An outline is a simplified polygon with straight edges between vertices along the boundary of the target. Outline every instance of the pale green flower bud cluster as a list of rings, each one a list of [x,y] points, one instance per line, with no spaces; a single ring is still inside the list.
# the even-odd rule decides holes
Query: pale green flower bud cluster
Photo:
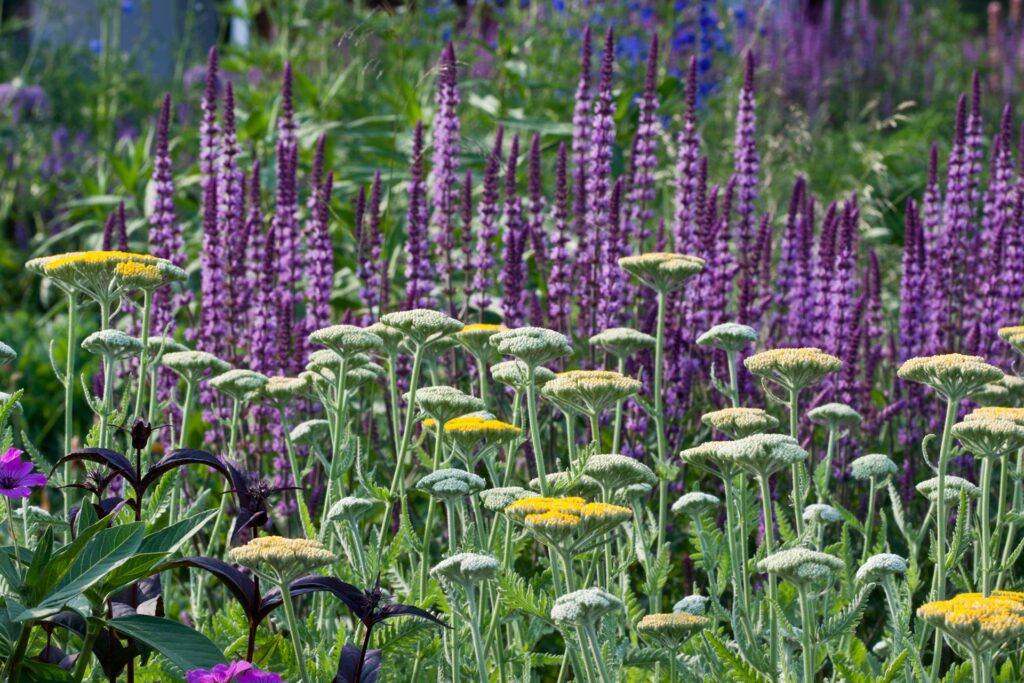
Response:
[[[902,379],[928,385],[950,400],[961,400],[972,396],[982,390],[986,384],[1002,379],[1003,373],[1000,369],[986,362],[983,357],[958,354],[946,354],[933,356],[912,358],[903,363],[897,374]]]
[[[752,355],[744,360],[745,367],[753,374],[770,380],[791,391],[798,391],[820,381],[829,374],[839,371],[842,367],[842,361],[836,357],[813,347],[803,348],[783,348],[765,351]]]
[[[414,402],[418,408],[442,425],[452,419],[478,411],[483,410],[485,406],[482,400],[449,386],[422,387],[416,391]],[[402,396],[408,403],[409,394],[407,393]]]
[[[657,475],[647,466],[635,459],[618,454],[596,454],[590,456],[587,460],[583,471],[607,489],[612,490],[617,490],[633,484],[647,484],[652,486],[658,483]]]
[[[960,441],[962,445],[978,457],[997,457],[1024,447],[1024,427],[1008,420],[993,418],[980,417],[968,415],[966,420],[953,426],[952,433]]]
[[[311,332],[309,336],[310,341],[325,347],[344,357],[349,357],[355,354],[375,352],[384,348],[384,342],[379,336],[363,328],[351,325],[334,325]]]
[[[523,362],[529,367],[535,367],[572,354],[573,350],[566,336],[548,329],[536,327],[523,327],[500,332],[490,337],[490,343],[500,355],[514,358]]]
[[[687,280],[702,271],[705,265],[704,260],[699,257],[667,252],[652,252],[644,254],[622,257],[618,262],[620,267],[657,292],[664,294],[682,287]]]
[[[737,407],[708,412],[701,417],[702,422],[734,439],[739,439],[776,428],[779,424],[778,420],[762,409]]]
[[[551,618],[560,629],[592,626],[608,615],[624,610],[624,604],[620,599],[608,592],[599,588],[585,588],[561,596],[555,600],[551,610]]]
[[[249,399],[267,385],[268,378],[260,373],[244,369],[232,369],[213,378],[208,382],[213,388],[237,401],[243,401]]]
[[[460,331],[464,328],[464,324],[438,311],[427,309],[412,309],[412,310],[389,313],[382,316],[380,322],[403,333],[410,342],[417,345],[425,345],[430,344],[446,336]]]
[[[847,429],[859,426],[864,418],[855,410],[846,404],[833,402],[821,405],[807,412],[808,417],[812,422],[826,427],[831,430]]]
[[[2,366],[12,362],[17,359],[18,355],[16,351],[10,346],[0,340],[0,366]]]
[[[803,513],[803,519],[806,523],[822,525],[841,522],[843,517],[832,505],[814,503],[805,507]]]
[[[140,354],[142,350],[142,343],[136,338],[118,330],[106,329],[92,333],[82,341],[82,349],[110,360],[119,360],[134,357]]]
[[[616,327],[607,329],[590,337],[589,341],[590,345],[594,346],[619,359],[625,359],[641,351],[653,349],[656,343],[656,338],[648,334],[627,327]]]
[[[882,481],[887,477],[894,475],[900,471],[898,467],[887,455],[878,453],[864,455],[852,461],[849,468],[851,476],[858,481],[874,480],[876,482]]]
[[[208,370],[218,374],[231,369],[231,365],[209,353],[201,351],[184,351],[165,354],[160,361],[163,366],[177,373],[188,382],[192,383],[201,378]]]
[[[764,573],[770,573],[799,586],[821,585],[834,579],[836,573],[844,568],[844,563],[840,559],[828,554],[804,548],[793,548],[780,551],[768,556],[758,563],[758,570]]]
[[[948,503],[956,503],[960,498],[961,491],[965,491],[969,500],[978,498],[981,494],[981,488],[958,476],[946,475],[943,482],[944,490],[944,500]],[[937,499],[938,477],[933,477],[917,484],[916,490],[933,502]]]
[[[333,504],[328,512],[327,517],[329,520],[336,521],[344,520],[353,524],[364,517],[369,513],[377,506],[381,504],[380,500],[376,499],[351,496],[347,496],[342,498]]]
[[[738,352],[748,345],[757,341],[757,334],[753,327],[737,323],[723,323],[714,326],[696,338],[697,345],[705,347],[716,348],[732,353]]]
[[[523,390],[529,386],[529,367],[525,362],[518,360],[500,362],[490,367],[491,375],[496,382],[510,386],[516,389]],[[538,387],[542,387],[548,382],[555,378],[555,373],[545,367],[537,366],[534,370],[534,381]]]
[[[671,509],[673,513],[696,517],[704,513],[705,511],[715,509],[721,504],[721,500],[717,496],[699,491],[685,494],[672,504]]]
[[[901,556],[890,553],[881,553],[869,557],[856,572],[856,580],[863,583],[872,582],[876,583],[882,581],[885,577],[905,574],[908,569],[907,561]]]
[[[486,485],[485,480],[477,475],[460,469],[450,468],[436,470],[420,479],[416,485],[417,489],[424,491],[437,498],[448,502],[460,499],[482,491]]]
[[[539,494],[517,486],[512,486],[508,487],[498,487],[485,490],[480,493],[480,498],[485,509],[494,512],[498,512],[502,511],[514,502],[524,498],[539,497]]]
[[[470,586],[495,578],[501,565],[493,556],[476,553],[466,552],[454,555],[443,560],[433,567],[430,571],[431,576],[440,579],[465,586]]]

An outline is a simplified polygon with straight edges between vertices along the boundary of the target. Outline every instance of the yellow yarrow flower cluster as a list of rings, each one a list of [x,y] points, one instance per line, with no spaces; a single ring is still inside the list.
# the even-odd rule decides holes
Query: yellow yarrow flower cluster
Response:
[[[620,524],[632,518],[632,510],[628,507],[598,502],[589,503],[578,497],[555,498],[547,497],[533,497],[515,501],[505,509],[506,515],[514,520],[520,521],[543,542],[559,547],[570,553],[583,545],[589,540],[612,530]]]
[[[1024,426],[1024,408],[1006,407],[978,407],[965,417],[966,420],[982,419],[998,419],[1012,422],[1020,426]]]
[[[519,436],[522,430],[514,425],[482,415],[475,415],[471,414],[448,420],[444,425],[445,436],[451,439],[467,457],[481,442],[485,443],[504,442]]]
[[[119,251],[90,251],[86,252],[74,252],[33,260],[26,266],[32,271],[48,276],[63,289],[70,292],[77,291],[83,293],[97,301],[112,302],[122,289],[154,289],[171,280],[182,280],[186,276],[184,272],[169,262],[150,255]]]
[[[931,387],[949,399],[960,400],[969,397],[982,390],[986,384],[1000,380],[1004,373],[996,367],[988,363],[981,357],[953,353],[940,355],[912,358],[903,363],[897,374],[902,379],[924,384]]]
[[[157,266],[137,261],[126,261],[115,264],[115,274],[125,287],[147,290],[154,289],[163,283],[163,274]]]
[[[276,583],[288,583],[293,579],[319,567],[331,564],[338,558],[317,540],[287,538],[279,536],[257,537],[244,546],[233,548],[229,553],[229,558],[232,562],[246,566],[257,571],[269,569],[268,576]]]
[[[962,593],[948,600],[927,603],[918,608],[917,613],[919,617],[941,630],[949,637],[975,653],[986,652],[1024,634],[1024,594],[1010,591],[995,591],[988,598],[979,593]]]
[[[744,360],[744,365],[751,373],[771,380],[792,391],[798,391],[819,381],[829,374],[839,371],[842,367],[842,360],[815,347],[801,347],[799,348],[783,348],[764,351],[753,355]]]
[[[495,352],[490,343],[490,338],[494,335],[509,330],[506,326],[498,324],[476,323],[466,325],[463,329],[453,335],[455,341],[469,352],[472,356],[483,361],[493,356]]]

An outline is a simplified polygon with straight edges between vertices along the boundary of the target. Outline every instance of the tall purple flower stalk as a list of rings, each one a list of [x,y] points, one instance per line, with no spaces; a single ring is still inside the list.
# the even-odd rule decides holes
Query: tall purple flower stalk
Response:
[[[532,136],[529,152],[528,187],[529,193],[527,231],[529,236],[533,259],[534,271],[539,277],[548,271],[547,258],[547,235],[545,230],[544,221],[546,210],[546,201],[543,194],[540,138],[537,133]]]
[[[609,204],[609,222],[607,235],[602,244],[600,275],[598,282],[601,294],[597,303],[597,325],[600,330],[619,326],[622,322],[621,317],[625,303],[624,298],[629,283],[625,272],[618,264],[618,259],[625,254],[625,236],[623,230],[621,215],[621,208],[623,188],[623,179],[619,178],[612,187]]]
[[[824,339],[828,335],[827,326],[830,314],[830,296],[832,272],[835,261],[836,241],[839,218],[837,211],[837,204],[833,201],[829,206],[823,218],[822,226],[817,245],[813,278],[813,293],[812,332],[814,339]]]
[[[857,283],[855,274],[856,258],[855,238],[859,213],[856,204],[856,198],[852,196],[844,204],[839,226],[837,245],[829,282],[828,305],[829,313],[828,322],[825,328],[824,346],[827,351],[840,357],[843,353],[846,345],[851,344],[850,333],[852,326],[852,310],[856,302],[854,298]]]
[[[315,191],[316,201],[309,239],[309,248],[307,254],[308,269],[307,308],[305,320],[307,333],[328,326],[331,322],[331,295],[334,277],[334,255],[329,226],[329,210],[334,178],[333,173],[328,173],[325,180]]]
[[[282,85],[282,97],[281,114],[278,123],[277,160],[277,182],[273,228],[278,260],[278,304],[277,353],[284,373],[298,373],[305,364],[304,342],[305,338],[295,320],[295,306],[303,299],[299,287],[304,267],[301,250],[299,230],[297,187],[298,149],[294,116],[292,67],[290,63],[285,65]]]
[[[504,129],[499,125],[492,149],[486,161],[483,180],[483,191],[479,210],[480,222],[474,266],[473,289],[471,305],[479,309],[479,318],[483,319],[484,312],[492,303],[489,292],[492,283],[491,272],[496,264],[493,254],[495,239],[498,233],[498,220],[500,213],[500,175],[502,163],[502,148]]]
[[[202,116],[200,126],[200,150],[199,155],[200,185],[203,190],[216,172],[217,161],[219,154],[219,127],[216,119],[217,113],[218,55],[216,48],[212,46],[208,53],[207,69],[204,95],[201,104]]]
[[[433,222],[436,226],[437,241],[435,246],[438,266],[438,278],[442,285],[442,291],[449,310],[454,312],[454,298],[455,290],[453,280],[454,269],[453,252],[455,245],[455,221],[458,197],[456,187],[460,148],[460,122],[457,111],[460,100],[457,78],[456,54],[450,41],[442,53],[437,84],[436,103],[438,108],[433,129],[433,185],[432,200],[434,209]]]
[[[246,230],[248,226],[244,210],[245,196],[244,175],[237,163],[238,146],[236,132],[233,86],[229,81],[225,88],[224,123],[217,169],[218,202],[217,207],[218,234],[223,242],[222,246],[225,262],[226,302],[225,321],[229,332],[225,347],[232,360],[236,360],[236,346],[244,346],[247,336],[244,332],[248,319],[246,307],[247,289],[245,280],[246,262],[245,256],[248,237]]]
[[[573,214],[574,220],[573,227],[578,239],[582,240],[586,229],[585,217],[587,206],[586,180],[587,176],[587,160],[589,156],[591,120],[591,78],[592,42],[591,28],[588,24],[583,30],[580,64],[580,73],[575,96],[575,104],[573,116],[572,150],[573,181],[574,197]]]
[[[800,324],[797,310],[801,308],[806,298],[807,270],[809,264],[803,260],[802,248],[805,235],[803,229],[806,179],[801,175],[794,184],[790,199],[775,283],[776,290],[786,294],[781,300],[781,306],[778,314],[781,324],[774,326],[773,333],[791,343],[796,342],[798,335],[796,328]]]
[[[246,277],[245,284],[249,292],[257,292],[259,285],[259,275],[262,265],[266,240],[263,225],[264,217],[262,203],[261,165],[258,159],[254,159],[249,174],[249,184],[247,192],[249,198],[246,219],[246,229],[247,239],[245,256],[246,268]],[[251,313],[254,299],[250,297],[249,313]]]
[[[435,303],[431,295],[434,279],[433,267],[430,260],[430,252],[428,228],[427,190],[423,172],[423,161],[424,147],[422,122],[417,122],[414,135],[408,195],[407,228],[407,236],[405,245],[406,257],[405,273],[406,283],[405,307],[409,309],[416,308],[432,308]]]
[[[467,170],[465,174],[461,188],[461,196],[459,205],[461,234],[461,267],[463,283],[463,302],[461,315],[463,319],[467,316],[473,289],[473,281],[475,256],[474,249],[476,238],[473,223],[473,171]]]
[[[523,325],[527,301],[525,288],[526,270],[523,259],[527,237],[527,230],[522,213],[522,199],[518,196],[516,175],[517,171],[519,140],[518,135],[514,135],[511,143],[506,174],[504,212],[504,232],[503,267],[501,279],[503,288],[502,311],[505,325],[509,327],[518,327]]]
[[[380,171],[376,171],[372,180],[368,209],[368,225],[364,235],[365,245],[362,249],[363,255],[358,264],[358,276],[361,282],[360,296],[367,310],[362,320],[363,324],[368,324],[381,314],[382,292],[382,270],[387,266],[383,259],[383,241],[380,222],[380,209],[382,198],[382,187]]]
[[[755,206],[758,190],[759,157],[756,146],[756,111],[754,87],[754,55],[748,50],[745,60],[745,76],[737,112],[734,151],[734,172],[737,178],[737,245],[740,267],[741,289],[746,295],[740,299],[745,303],[753,299],[748,292],[753,290],[757,273],[752,250]],[[752,314],[748,305],[741,305],[737,313],[737,320],[742,323],[750,322]]]
[[[556,163],[555,199],[552,215],[555,230],[552,242],[550,272],[548,278],[548,316],[552,329],[565,333],[568,329],[572,306],[572,267],[569,254],[570,233],[568,197],[567,150],[564,141],[559,147]]]
[[[654,171],[657,165],[657,138],[659,130],[657,111],[659,105],[657,97],[658,38],[655,34],[650,41],[644,88],[640,101],[639,121],[633,146],[633,154],[624,231],[627,248],[634,242],[640,250],[651,235],[649,223],[654,217],[655,186]]]
[[[967,321],[963,307],[967,287],[966,256],[972,213],[970,202],[970,153],[967,146],[966,97],[961,94],[957,110],[954,144],[948,160],[946,194],[942,218],[943,228],[939,242],[939,252],[943,257],[930,265],[929,270],[936,278],[934,291],[941,293],[939,304],[932,313],[933,327],[937,332],[936,338],[949,350],[955,349],[958,336],[966,333]]]
[[[610,26],[606,34],[602,58],[599,87],[591,127],[586,172],[587,209],[586,214],[587,229],[581,244],[581,257],[578,262],[578,279],[581,283],[580,302],[581,315],[578,321],[578,332],[581,337],[589,337],[594,331],[594,316],[599,298],[598,285],[603,247],[602,238],[608,229],[610,220],[611,165],[615,133],[615,105],[612,92],[612,82],[614,71],[614,31]]]
[[[686,253],[694,251],[696,244],[696,219],[699,209],[696,198],[699,168],[699,156],[700,138],[697,130],[696,109],[697,87],[697,69],[696,58],[691,58],[689,64],[686,91],[686,109],[683,122],[683,127],[678,136],[678,150],[676,174],[675,209],[673,231],[674,244],[676,251]]]

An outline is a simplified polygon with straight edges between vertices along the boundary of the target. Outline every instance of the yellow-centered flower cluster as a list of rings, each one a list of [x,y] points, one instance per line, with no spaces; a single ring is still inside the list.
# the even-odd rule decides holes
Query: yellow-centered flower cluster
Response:
[[[627,507],[601,502],[586,502],[583,498],[575,497],[556,498],[552,497],[534,497],[517,500],[505,508],[506,515],[513,519],[520,521],[543,541],[552,544],[557,544],[570,551],[580,546],[587,540],[612,530],[620,524],[632,518],[632,510]]]
[[[948,600],[927,603],[918,608],[917,613],[919,617],[940,629],[947,635],[975,652],[985,651],[1003,644],[1024,634],[1024,593],[1008,591],[994,591],[988,598],[979,593],[962,593]]]
[[[53,257],[42,264],[42,270],[48,274],[53,274],[69,266],[82,265],[86,266],[93,265],[114,265],[128,261],[155,263],[159,258],[150,255],[119,251],[89,251],[87,252],[74,252]]]
[[[994,407],[979,407],[972,411],[966,418],[967,420],[978,419],[997,419],[1009,421],[1024,427],[1024,408],[1008,407]]]
[[[636,629],[639,634],[666,647],[678,646],[703,629],[709,624],[710,620],[705,617],[684,612],[672,613],[648,614],[636,624]]]
[[[783,348],[764,351],[753,355],[743,361],[750,373],[770,379],[791,390],[799,390],[819,381],[827,375],[839,371],[842,366],[842,360],[815,347],[801,347],[799,348]]]
[[[897,373],[900,378],[930,386],[948,398],[959,399],[967,398],[981,391],[986,384],[1000,380],[1003,376],[1003,372],[985,361],[983,357],[952,353],[940,355],[912,358],[904,362]]]
[[[475,436],[483,438],[505,438],[515,436],[521,433],[521,429],[511,424],[495,419],[488,419],[481,416],[469,415],[452,419],[445,423],[444,428],[445,432],[450,435],[459,434],[469,436]]]
[[[149,289],[159,286],[163,281],[163,275],[157,266],[139,261],[132,260],[119,262],[115,266],[115,274],[127,286],[133,288]]]
[[[317,540],[287,538],[279,536],[266,536],[254,539],[244,546],[233,548],[229,553],[229,559],[233,562],[255,569],[268,568],[277,575],[277,579],[285,581],[305,573],[315,568],[333,563],[338,558]]]

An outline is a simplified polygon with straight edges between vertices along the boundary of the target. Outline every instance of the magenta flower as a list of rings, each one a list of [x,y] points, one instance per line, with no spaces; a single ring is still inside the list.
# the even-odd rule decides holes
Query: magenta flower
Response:
[[[282,679],[279,674],[260,671],[247,661],[237,661],[229,665],[219,664],[208,670],[198,669],[187,672],[186,677],[188,683],[282,683]]]
[[[31,493],[31,487],[44,486],[48,480],[43,474],[33,473],[34,465],[30,462],[21,461],[22,450],[10,448],[0,458],[0,494],[9,498],[27,498]]]

